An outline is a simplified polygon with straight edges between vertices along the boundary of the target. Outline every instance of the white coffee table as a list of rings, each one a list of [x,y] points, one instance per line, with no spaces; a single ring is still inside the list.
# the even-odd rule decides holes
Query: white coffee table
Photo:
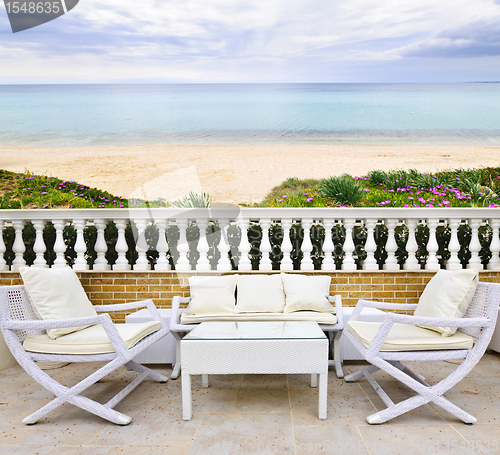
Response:
[[[208,387],[208,375],[213,374],[311,374],[311,387],[316,386],[319,374],[319,408],[318,415],[320,419],[326,419],[327,411],[328,355],[329,342],[324,333],[315,322],[288,321],[284,322],[204,322],[194,329],[181,340],[182,388],[183,420],[190,420],[192,416],[191,375],[203,375],[203,386]]]

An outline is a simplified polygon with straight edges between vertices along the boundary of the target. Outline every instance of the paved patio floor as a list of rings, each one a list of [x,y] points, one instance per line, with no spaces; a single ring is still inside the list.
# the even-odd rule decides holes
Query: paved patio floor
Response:
[[[161,455],[314,454],[318,453],[353,454],[500,454],[500,354],[488,353],[468,376],[446,395],[455,403],[477,417],[478,423],[468,427],[446,411],[433,405],[424,406],[382,425],[371,426],[366,423],[365,417],[385,407],[364,379],[351,385],[337,379],[334,372],[330,371],[328,397],[328,419],[323,421],[317,419],[318,390],[309,387],[309,377],[305,375],[249,375],[211,376],[209,389],[201,388],[201,376],[193,379],[193,420],[182,421],[180,380],[170,380],[164,385],[147,379],[115,409],[132,416],[133,420],[128,426],[120,427],[67,404],[61,407],[33,426],[23,425],[22,419],[46,403],[53,397],[17,366],[0,372],[0,455],[44,455],[48,454],[69,455],[150,454]],[[87,395],[104,403],[120,387],[137,375],[123,368],[89,389]],[[46,372],[70,386],[87,376],[97,364],[71,364]],[[444,362],[417,363],[412,366],[430,382],[439,381],[457,365]],[[395,402],[413,394],[381,372],[374,374]],[[345,367],[346,371],[358,370],[364,363],[349,362]],[[169,376],[171,366],[152,366]]]

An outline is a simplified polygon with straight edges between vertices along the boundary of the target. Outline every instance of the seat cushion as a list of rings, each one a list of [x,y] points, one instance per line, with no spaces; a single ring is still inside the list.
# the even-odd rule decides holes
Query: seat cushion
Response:
[[[478,271],[471,269],[463,269],[453,271],[439,270],[429,282],[420,297],[418,305],[414,313],[415,316],[425,317],[446,318],[462,318],[471,302],[478,284]],[[440,327],[422,326],[425,328],[439,332],[443,336],[451,336],[457,331],[457,327]]]
[[[295,274],[289,274],[281,273],[285,295],[285,305],[284,312],[289,313],[297,311],[315,311],[325,313],[332,313],[336,310],[331,304],[328,299],[330,292],[330,288],[331,276],[314,276]]]
[[[288,313],[243,313],[227,314],[223,313],[219,314],[207,314],[189,315],[182,313],[181,316],[181,324],[193,324],[208,321],[312,321],[321,324],[337,324],[337,316],[331,313],[322,313],[311,311],[298,311],[300,312]]]
[[[460,332],[448,337],[444,337],[439,333],[435,331],[413,325],[395,323],[392,327],[382,346],[381,351],[412,351],[433,350],[456,349],[472,349],[475,339]],[[382,323],[373,322],[351,321],[347,325],[347,329],[365,348],[369,348]]]
[[[87,296],[74,270],[68,267],[60,268],[39,268],[23,266],[19,270],[26,288],[34,305],[34,311],[42,320],[67,319],[94,316],[98,316]],[[48,337],[54,339],[72,332],[79,331],[89,326],[74,327],[51,329],[47,330]]]
[[[193,276],[189,278],[190,292],[191,300],[186,310],[186,314],[229,313],[233,313],[235,308],[235,292],[236,286],[239,276],[235,274],[224,276]]]
[[[26,351],[51,354],[71,354],[86,355],[111,353],[115,351],[102,325],[98,324],[54,339],[45,334],[27,338],[24,340],[23,346]],[[114,324],[117,330],[128,349],[132,347],[145,337],[157,331],[162,327],[160,321],[152,321],[143,323],[136,323]]]
[[[285,298],[282,280],[279,274],[273,275],[243,275],[239,277],[237,284],[237,301],[234,313],[264,313],[268,312],[275,313],[282,313],[285,306]]]

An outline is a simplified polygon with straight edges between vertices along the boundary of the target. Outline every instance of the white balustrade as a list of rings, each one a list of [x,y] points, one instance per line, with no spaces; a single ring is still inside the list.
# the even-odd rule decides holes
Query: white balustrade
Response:
[[[33,225],[35,229],[36,234],[35,235],[35,240],[34,244],[33,249],[36,255],[36,257],[33,263],[33,267],[42,268],[48,267],[47,263],[44,257],[44,254],[46,250],[46,246],[43,237],[43,230],[45,226],[44,220],[34,220]]]
[[[357,270],[355,257],[367,253],[362,265],[363,270],[379,270],[375,256],[377,248],[387,255],[383,265],[383,270],[399,270],[402,261],[404,270],[420,270],[420,259],[425,263],[425,270],[437,270],[441,266],[438,259],[438,226],[448,226],[451,241],[443,247],[450,253],[445,268],[452,270],[463,268],[458,252],[469,250],[472,255],[466,266],[472,268],[483,269],[481,249],[489,246],[481,244],[479,233],[481,225],[487,224],[491,230],[490,258],[487,269],[500,270],[500,210],[495,208],[441,209],[421,208],[417,209],[403,208],[238,208],[205,209],[134,209],[133,213],[127,209],[41,210],[0,210],[0,270],[17,270],[27,262],[36,267],[47,267],[45,256],[49,253],[56,258],[51,267],[65,267],[70,256],[75,270],[111,270],[107,257],[108,247],[114,240],[108,237],[114,232],[117,257],[112,270],[130,270],[129,251],[126,236],[127,225],[133,224],[136,238],[135,250],[138,256],[133,270],[150,270],[207,271],[211,270],[228,271],[232,269],[229,253],[233,252],[238,271],[252,271],[251,250],[256,247],[261,257],[258,265],[252,267],[264,271],[274,270],[289,271],[294,269],[292,254],[295,242],[302,258],[298,269],[308,271],[315,270],[334,271],[338,263],[343,271]],[[195,221],[200,233],[191,243],[192,253],[200,255],[194,266],[189,260],[190,245],[187,240],[187,230]],[[387,241],[384,246],[375,235],[378,219],[382,219],[387,229]],[[67,250],[68,246],[64,238],[65,226],[73,226],[76,232],[73,250]],[[271,236],[281,232],[281,260],[274,258],[272,247],[274,241]],[[419,223],[425,225],[430,233],[427,245],[419,245],[420,237],[416,235]],[[396,228],[402,222],[408,230],[406,245],[398,243]],[[55,229],[55,242],[53,246],[44,242],[44,233],[52,224]],[[242,232],[238,244],[232,243],[236,237],[228,237],[228,229],[236,224]],[[158,231],[157,245],[148,245],[145,238],[150,229]],[[471,229],[470,245],[465,245],[459,234],[468,225]],[[147,259],[148,247],[155,249],[159,256],[153,267]],[[366,241],[363,249],[361,238],[355,238],[355,225],[366,230]],[[94,246],[88,243],[87,229],[94,227],[98,231]],[[321,265],[315,265],[312,258],[313,240],[317,246]],[[213,225],[219,226],[220,235],[207,235],[207,228]],[[324,230],[324,241],[320,244],[311,237]],[[428,251],[427,261],[419,257],[419,247]],[[171,248],[177,259],[173,268],[169,260]],[[27,223],[32,223],[35,231],[23,231]],[[87,254],[94,251],[96,256],[93,262],[88,260]],[[406,249],[407,259],[403,261],[398,253]],[[345,232],[343,246],[340,239],[340,232]],[[215,250],[220,255],[217,261],[212,255]],[[259,229],[263,232],[259,246],[258,233]],[[112,222],[117,229],[105,229]]]
[[[482,269],[482,265],[479,253],[481,249],[481,245],[479,239],[478,230],[481,224],[481,220],[474,218],[469,220],[469,225],[471,229],[471,239],[470,243],[469,248],[471,255],[467,268],[472,269]]]

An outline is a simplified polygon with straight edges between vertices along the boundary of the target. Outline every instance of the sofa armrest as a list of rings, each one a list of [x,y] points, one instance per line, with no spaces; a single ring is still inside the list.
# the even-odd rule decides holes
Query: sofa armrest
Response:
[[[342,300],[341,295],[332,295],[334,296],[329,296],[329,301],[335,306],[336,314],[338,322],[337,323],[340,329],[344,329],[344,322],[343,311]]]
[[[170,326],[169,328],[171,332],[177,332],[182,331],[180,325],[181,327],[180,317],[183,310],[179,307],[181,303],[190,303],[190,297],[186,297],[174,296],[172,300],[172,304],[170,320]]]

